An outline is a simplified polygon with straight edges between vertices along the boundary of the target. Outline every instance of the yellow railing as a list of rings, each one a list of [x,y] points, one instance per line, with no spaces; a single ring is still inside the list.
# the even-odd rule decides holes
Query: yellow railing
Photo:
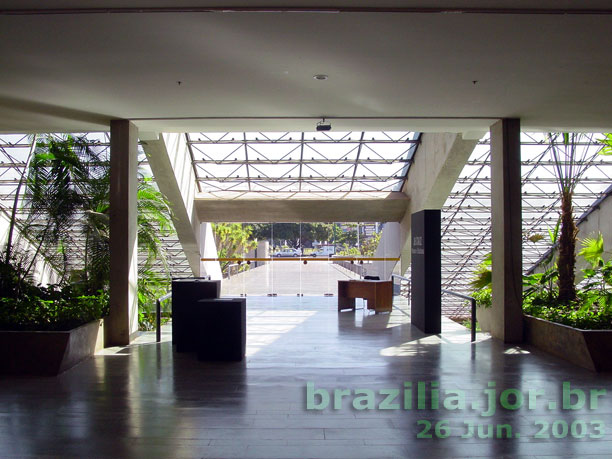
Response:
[[[376,261],[399,261],[400,257],[390,257],[386,258],[382,257],[348,257],[336,256],[332,257],[322,256],[315,257],[311,256],[305,256],[301,257],[275,257],[261,258],[241,257],[219,258],[201,258],[201,261],[238,262],[238,263],[256,261],[349,261],[353,262]]]

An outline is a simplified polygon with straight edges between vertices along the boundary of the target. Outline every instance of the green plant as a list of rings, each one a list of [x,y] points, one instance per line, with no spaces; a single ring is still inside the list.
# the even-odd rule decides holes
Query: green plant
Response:
[[[556,266],[549,268],[546,272],[525,276],[525,288],[523,298],[523,309],[525,313],[544,319],[582,329],[612,329],[612,260],[605,262],[603,258],[604,250],[603,236],[599,233],[595,238],[585,238],[582,242],[583,248],[579,253],[591,266],[582,270],[585,278],[577,290],[575,299],[571,303],[561,302],[556,287],[550,288],[550,278],[554,278],[557,274]]]
[[[171,283],[170,278],[166,275],[156,272],[149,267],[144,266],[139,270],[138,287],[139,313],[139,329],[146,331],[155,329],[156,320],[156,300],[162,297],[168,292]],[[162,324],[169,322],[171,307],[171,300],[166,300],[161,304],[162,318]]]
[[[555,288],[555,284],[558,277],[558,271],[555,265],[542,273],[535,273],[523,276],[523,299],[534,297],[542,298],[542,300],[549,304],[557,302],[557,289]]]
[[[471,296],[476,299],[477,305],[487,308],[492,306],[492,254],[489,252],[478,266],[470,283],[470,287],[472,288]]]
[[[574,219],[572,203],[574,190],[580,178],[588,166],[585,149],[581,155],[577,146],[580,134],[563,133],[563,134],[548,134],[549,147],[553,158],[553,163],[561,200],[561,226],[558,238],[558,257],[557,261],[558,273],[557,281],[558,289],[558,303],[563,304],[569,304],[576,299],[575,272],[575,252],[577,236],[577,230]]]
[[[458,321],[461,325],[470,330],[471,330],[472,326],[471,319],[467,319],[463,318],[459,321]],[[476,322],[476,331],[478,332],[482,332],[479,322]]]
[[[25,275],[29,274],[41,255],[63,275],[68,275],[71,266],[75,264],[73,259],[75,255],[71,248],[77,245],[74,239],[75,227],[80,216],[85,212],[95,207],[100,195],[100,188],[108,189],[108,167],[96,151],[90,147],[83,138],[67,135],[63,137],[47,136],[42,138],[37,142],[35,152],[28,169],[27,180],[24,196],[24,207],[28,212],[20,235],[26,235],[34,249],[29,265],[25,269]]]
[[[39,139],[21,181],[26,184],[23,196],[23,210],[26,216],[25,221],[19,222],[14,209],[9,228],[18,228],[22,246],[33,250],[16,250],[13,238],[9,237],[3,261],[0,265],[0,295],[3,299],[0,314],[3,326],[9,327],[12,319],[14,328],[26,327],[54,328],[102,317],[106,312],[110,264],[109,212],[110,164],[88,145],[85,139],[69,136],[44,136]],[[149,302],[161,290],[150,287],[154,282],[167,288],[169,280],[164,254],[161,248],[162,238],[173,233],[170,204],[146,177],[140,179],[138,189],[138,230],[139,250],[146,258],[139,268],[144,292],[138,297]],[[34,285],[33,268],[41,259],[51,264],[62,276],[58,284],[43,288]],[[146,279],[153,274],[150,268],[160,259],[165,272],[157,277]],[[84,239],[84,256],[74,249],[79,243],[79,238]],[[92,301],[98,301],[100,307],[94,307]]]
[[[535,317],[581,329],[612,329],[612,314],[609,307],[605,308],[582,307],[576,306],[569,308],[560,308],[556,306],[547,306],[538,302],[529,302],[524,304],[524,312]],[[578,296],[580,299],[580,292]]]
[[[213,230],[218,254],[219,258],[242,258],[251,250],[257,246],[257,240],[251,240],[253,229],[250,225],[236,223],[218,223],[213,225]],[[220,262],[223,275],[227,273],[231,262]],[[248,265],[244,265],[239,270],[247,269]]]
[[[360,256],[362,255],[358,247],[351,247],[346,243],[344,243],[341,249],[336,252],[336,255],[349,257]]]
[[[492,291],[490,287],[484,288],[475,291],[470,294],[476,300],[477,306],[481,306],[485,308],[488,308],[492,306]]]
[[[108,293],[100,292],[96,295],[81,295],[69,285],[62,288],[57,286],[43,287],[34,287],[27,293],[23,294],[21,298],[0,298],[0,329],[19,330],[67,330],[96,319],[103,317],[108,314]]]
[[[600,154],[605,155],[612,155],[612,133],[606,133],[605,135],[604,133],[604,138],[598,140],[602,145],[602,147],[600,151]]]
[[[361,242],[361,247],[360,249],[363,256],[374,256],[381,239],[382,232],[375,232],[367,239]]]

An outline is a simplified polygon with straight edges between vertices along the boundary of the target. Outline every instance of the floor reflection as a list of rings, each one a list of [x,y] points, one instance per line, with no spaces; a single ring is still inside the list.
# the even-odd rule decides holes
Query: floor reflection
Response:
[[[163,343],[154,343],[153,334],[142,336],[130,347],[109,349],[56,378],[16,378],[0,380],[0,456],[125,457],[536,457],[608,456],[612,446],[612,393],[601,398],[597,409],[562,409],[563,382],[571,382],[571,387],[583,390],[612,388],[612,374],[597,375],[525,347],[505,344],[479,333],[477,343],[470,343],[469,330],[445,319],[441,335],[425,335],[411,326],[407,302],[397,300],[392,314],[376,314],[366,309],[337,313],[335,297],[248,297],[247,359],[240,363],[207,363],[173,351],[168,327],[164,328]],[[307,382],[333,396],[349,391],[335,410],[332,404],[322,410],[308,410]],[[390,390],[397,390],[401,401],[407,387],[412,391],[412,408],[384,409],[379,406]],[[519,393],[527,399],[530,389],[542,392],[535,406],[506,409],[499,400],[507,389],[505,403],[512,408]],[[376,409],[359,410],[353,399],[359,390],[375,394]],[[495,410],[487,409],[487,389],[496,391]],[[606,428],[604,438],[592,438],[600,421]],[[535,438],[546,422],[548,438]],[[462,402],[448,399],[461,394]],[[418,387],[427,389],[419,396]]]

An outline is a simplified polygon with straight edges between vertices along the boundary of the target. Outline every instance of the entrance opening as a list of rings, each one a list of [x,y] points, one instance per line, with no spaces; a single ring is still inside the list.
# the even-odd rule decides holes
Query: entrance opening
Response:
[[[385,225],[377,222],[353,223],[215,223],[213,227],[218,254],[218,260],[223,274],[222,295],[261,296],[336,296],[338,280],[359,279],[376,273],[376,267],[373,260]]]

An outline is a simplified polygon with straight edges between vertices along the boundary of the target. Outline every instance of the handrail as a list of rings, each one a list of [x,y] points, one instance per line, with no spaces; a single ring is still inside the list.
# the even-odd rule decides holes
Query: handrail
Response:
[[[161,297],[156,299],[156,342],[161,342],[161,303],[172,297],[172,293],[170,292],[165,295]]]
[[[409,282],[410,282],[410,279],[400,275],[394,274],[390,275],[393,277],[399,278],[397,279],[403,280]]]
[[[440,289],[442,293],[451,295],[467,300],[471,302],[471,342],[474,342],[476,339],[476,305],[477,307],[476,299],[472,297],[459,293],[444,289]],[[406,281],[410,281],[410,279],[396,274],[392,274],[392,278],[393,277]]]
[[[477,307],[476,299],[472,297],[441,288],[442,293],[444,293],[458,297],[467,300],[471,301],[471,342],[476,341],[476,305]]]

